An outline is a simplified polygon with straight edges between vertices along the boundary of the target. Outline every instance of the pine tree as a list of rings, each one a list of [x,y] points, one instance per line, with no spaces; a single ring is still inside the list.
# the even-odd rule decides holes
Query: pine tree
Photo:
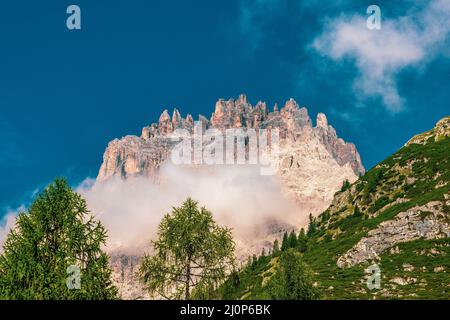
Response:
[[[340,191],[343,192],[349,189],[351,185],[349,181],[346,179],[343,183],[343,184]]]
[[[281,248],[281,251],[285,251],[287,250],[289,246],[288,245],[288,235],[286,231],[283,236]]]
[[[316,219],[310,213],[309,218],[309,222],[307,234],[309,238],[310,237],[317,231],[317,226]]]
[[[232,300],[233,295],[239,288],[241,284],[241,280],[238,272],[233,270],[221,289],[222,293],[222,299],[227,300]]]
[[[300,231],[298,238],[298,247],[300,252],[306,252],[307,248],[307,242],[308,240],[304,229],[302,228]]]
[[[4,245],[4,253],[0,257],[0,299],[60,300],[83,299],[114,299],[118,297],[116,288],[112,283],[108,256],[101,249],[107,238],[106,230],[101,223],[96,221],[89,214],[85,200],[78,194],[72,191],[65,180],[57,179],[44,190],[34,201],[27,212],[19,214],[15,228],[10,232]]]
[[[288,238],[288,246],[289,248],[293,248],[297,247],[297,237],[294,230],[292,230],[289,235]]]
[[[266,253],[264,247],[261,252],[261,254],[258,260],[259,262],[264,260],[266,256]]]
[[[300,254],[293,249],[289,249],[281,255],[279,266],[278,264],[275,275],[269,280],[268,287],[268,292],[273,300],[314,300],[320,298],[320,292],[313,286],[312,273],[306,264],[302,260]]]
[[[276,255],[278,254],[280,250],[279,245],[278,239],[277,238],[274,242],[273,247],[273,254]]]
[[[254,254],[253,253],[252,260],[252,268],[255,269],[258,263],[258,257]]]
[[[179,207],[174,207],[171,213],[164,217],[159,226],[158,239],[152,242],[155,252],[153,256],[144,256],[141,263],[139,274],[149,293],[158,295],[168,299],[205,299],[209,297],[219,284],[227,278],[230,267],[234,267],[234,250],[235,246],[230,229],[217,225],[209,211],[205,208],[199,208],[197,202],[189,198]]]

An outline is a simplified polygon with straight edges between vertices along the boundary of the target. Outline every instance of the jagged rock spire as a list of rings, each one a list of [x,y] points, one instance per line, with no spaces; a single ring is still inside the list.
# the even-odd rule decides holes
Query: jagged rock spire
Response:
[[[176,129],[182,127],[182,118],[178,110],[175,108],[173,112],[172,121],[172,125],[173,129]]]
[[[328,127],[328,121],[326,115],[322,113],[318,113],[316,123],[317,127],[321,127],[326,128]]]
[[[171,122],[171,118],[169,114],[167,109],[165,110],[164,110],[159,119],[158,126],[160,133],[165,134],[169,133],[173,131],[172,123]]]
[[[185,121],[185,125],[188,127],[192,127],[194,125],[194,121],[192,116],[191,114],[187,114]]]
[[[240,94],[238,98],[238,100],[237,98],[235,102],[238,106],[238,104],[247,104],[247,96],[244,94]]]
[[[290,98],[280,110],[276,103],[273,112],[269,112],[265,103],[260,101],[254,107],[250,104],[245,95],[241,95],[236,99],[219,99],[216,103],[214,112],[210,120],[200,115],[199,120],[202,124],[203,129],[214,128],[221,130],[232,128],[279,129],[280,138],[286,140],[287,144],[305,142],[316,138],[341,167],[348,163],[357,175],[365,172],[355,145],[347,143],[338,137],[333,127],[329,125],[326,117],[322,112],[317,115],[316,127],[312,128],[312,122],[305,107],[300,107],[294,99]],[[194,125],[193,117],[189,114],[184,120],[178,110],[174,109],[172,118],[167,110],[163,111],[157,123],[143,128],[140,139],[151,142],[153,138],[169,139],[169,134],[178,128],[182,128],[192,132]],[[117,165],[113,151],[110,150],[108,158],[101,173],[98,178],[106,178],[116,172],[126,171],[126,168],[115,168]],[[153,163],[136,163],[136,170],[149,171],[149,168],[157,167],[165,159],[156,160],[152,159]],[[117,155],[118,158],[123,158],[126,151],[119,151],[123,154]],[[132,143],[140,144],[138,140]]]

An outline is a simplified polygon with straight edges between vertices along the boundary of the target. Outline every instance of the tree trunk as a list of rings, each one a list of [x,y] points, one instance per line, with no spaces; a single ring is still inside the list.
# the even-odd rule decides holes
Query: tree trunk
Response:
[[[188,261],[186,267],[186,276],[185,293],[185,298],[186,300],[190,300],[190,286],[191,274],[190,258],[188,258]]]

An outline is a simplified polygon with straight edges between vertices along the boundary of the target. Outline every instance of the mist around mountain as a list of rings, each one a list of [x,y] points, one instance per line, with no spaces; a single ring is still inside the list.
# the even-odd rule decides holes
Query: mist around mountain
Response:
[[[354,182],[365,170],[355,145],[340,138],[323,113],[318,114],[314,124],[306,107],[302,107],[293,99],[289,99],[280,108],[276,103],[271,109],[261,100],[253,106],[244,94],[235,99],[219,99],[210,118],[199,115],[197,123],[190,114],[183,118],[176,108],[171,116],[167,110],[163,111],[158,121],[143,128],[140,136],[129,135],[112,141],[107,146],[97,179],[79,190],[86,198],[92,210],[100,214],[111,235],[108,248],[112,256],[114,273],[122,293],[127,299],[145,296],[133,275],[149,241],[154,239],[159,221],[174,205],[178,205],[188,197],[192,197],[213,212],[218,222],[232,228],[236,247],[237,259],[241,265],[248,257],[270,249],[274,240],[280,237],[285,230],[298,230],[307,224],[309,214],[316,216],[327,208],[344,181]],[[209,131],[225,133],[229,130],[241,130],[245,136],[245,164],[214,164],[196,163],[181,165],[172,162],[171,153],[174,147],[173,137],[176,130],[183,130],[188,134],[196,135],[200,130],[204,139]],[[261,175],[262,163],[249,164],[251,130],[259,135],[265,130],[277,130],[279,134],[279,153],[269,161],[276,170],[273,175]],[[209,142],[204,141],[201,150],[205,152]],[[229,148],[224,138],[223,150]]]

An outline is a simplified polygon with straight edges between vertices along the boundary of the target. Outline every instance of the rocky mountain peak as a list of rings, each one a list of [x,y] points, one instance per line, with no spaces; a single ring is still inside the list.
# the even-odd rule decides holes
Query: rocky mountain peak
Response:
[[[318,113],[316,123],[317,126],[320,127],[327,129],[328,127],[328,121],[326,115],[322,113]]]
[[[413,144],[427,144],[430,140],[435,141],[448,137],[450,137],[450,116],[448,116],[443,118],[438,121],[433,129],[417,135],[410,139],[405,145],[406,146]]]
[[[292,98],[290,98],[285,104],[284,109],[287,111],[291,110],[293,111],[298,109],[299,107],[299,106],[296,101]]]
[[[188,126],[192,126],[194,125],[194,121],[192,116],[193,115],[189,114],[186,116],[185,123]]]
[[[172,132],[173,130],[172,124],[171,122],[171,118],[168,112],[168,110],[164,110],[159,119],[158,125],[159,131],[163,134],[167,134]]]
[[[255,106],[251,105],[245,95],[241,95],[235,100],[231,99],[227,100],[220,99],[216,102],[214,111],[210,119],[200,115],[198,119],[202,122],[203,129],[214,128],[221,130],[232,128],[247,128],[262,129],[266,128],[279,129],[281,138],[285,147],[301,143],[308,145],[311,141],[317,141],[339,166],[347,165],[353,170],[355,177],[365,172],[360,157],[354,145],[346,142],[338,137],[333,127],[329,125],[325,114],[321,113],[317,114],[317,124],[314,129],[306,107],[300,107],[294,99],[289,99],[279,111],[276,103],[273,112],[269,112],[265,102],[259,101]],[[175,108],[171,117],[167,109],[163,111],[158,122],[143,128],[141,136],[117,140],[108,146],[104,156],[104,160],[97,179],[103,180],[120,173],[122,177],[138,174],[149,175],[149,173],[157,172],[159,167],[167,158],[170,139],[169,135],[177,128],[182,128],[192,132],[194,125],[193,117],[189,114],[184,120],[178,110]],[[308,153],[313,150],[306,149],[304,157],[308,157]],[[148,154],[148,149],[153,150],[153,154]],[[145,142],[145,152],[141,151]],[[129,173],[127,168],[131,168]]]
[[[278,113],[279,111],[278,105],[279,104],[275,103],[273,110],[274,113]]]
[[[243,105],[247,104],[247,96],[244,94],[240,94],[238,98],[237,100],[236,98],[235,104],[238,105]]]
[[[175,108],[173,112],[172,121],[172,127],[175,129],[182,127],[182,118],[178,110]]]

